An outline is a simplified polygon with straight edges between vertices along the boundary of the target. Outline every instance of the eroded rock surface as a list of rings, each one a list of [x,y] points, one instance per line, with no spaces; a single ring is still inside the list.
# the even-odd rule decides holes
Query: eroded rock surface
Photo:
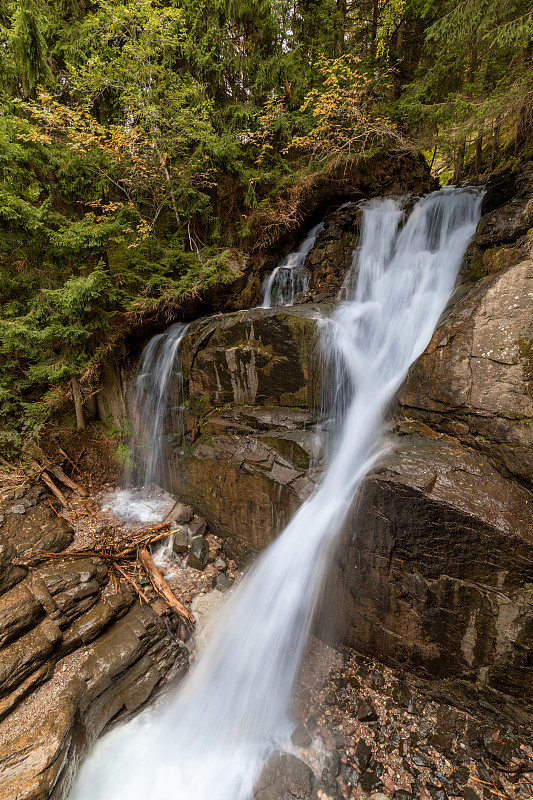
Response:
[[[316,341],[317,323],[322,317],[321,307],[312,305],[290,309],[255,309],[200,321],[191,327],[184,342],[182,360],[185,377],[185,441],[171,428],[165,446],[168,468],[168,484],[173,493],[200,508],[214,532],[233,538],[235,550],[243,554],[265,547],[282,528],[299,505],[312,491],[321,467],[316,433],[319,393]],[[177,398],[170,403],[177,406]]]
[[[13,559],[36,546],[59,551],[72,542],[72,530],[66,521],[53,512],[42,491],[19,491],[20,497],[3,498],[4,504],[20,504],[25,514],[6,514],[0,537],[0,800],[42,800],[46,798],[64,799],[81,756],[109,722],[140,707],[157,687],[186,668],[187,660],[181,645],[170,635],[166,625],[149,606],[134,604],[132,595],[103,593],[108,580],[106,565],[98,558],[59,559],[42,562],[28,569],[12,563]],[[79,665],[70,675],[69,670],[72,663]]]
[[[391,438],[392,450],[366,478],[347,523],[345,541],[337,559],[338,579],[334,585],[341,589],[344,620],[349,622],[348,642],[363,651],[429,676],[465,680],[512,695],[527,706],[533,694],[533,593],[530,588],[533,575],[533,526],[531,520],[531,494],[502,477],[483,456],[463,447],[459,441],[411,424],[406,435]]]
[[[422,415],[433,424],[448,432],[453,433],[494,460],[501,468],[531,485],[533,472],[533,316],[533,259],[527,259],[497,275],[480,281],[452,310],[435,332],[429,346],[414,367],[400,394],[400,401],[408,414]]]
[[[40,800],[44,798],[63,800],[69,789],[76,769],[82,756],[109,722],[140,707],[149,697],[155,687],[171,674],[185,669],[187,660],[177,643],[169,637],[164,623],[148,607],[134,604],[127,614],[104,634],[93,646],[88,657],[77,672],[44,707],[39,707],[39,693],[29,699],[20,712],[32,717],[0,749],[0,797],[4,800]]]

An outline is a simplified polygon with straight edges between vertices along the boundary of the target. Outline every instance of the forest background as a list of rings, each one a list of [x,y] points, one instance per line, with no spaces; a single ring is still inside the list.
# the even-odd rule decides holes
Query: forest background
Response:
[[[0,0],[1,76],[0,165],[0,450],[8,457],[54,413],[91,392],[97,368],[118,318],[178,303],[187,295],[211,291],[233,280],[229,264],[254,248],[273,246],[280,229],[300,226],[300,200],[325,176],[339,174],[382,150],[419,149],[445,184],[507,164],[516,165],[533,154],[533,3],[522,0],[121,0]]]

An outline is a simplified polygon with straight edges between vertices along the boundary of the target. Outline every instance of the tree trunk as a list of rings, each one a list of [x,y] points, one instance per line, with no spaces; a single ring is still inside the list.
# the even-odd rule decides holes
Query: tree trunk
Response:
[[[491,158],[491,170],[494,168],[499,151],[500,141],[500,122],[499,120],[495,122],[493,132],[493,136]]]
[[[346,0],[337,0],[337,4],[339,19],[335,49],[335,53],[338,58],[343,54],[344,48],[344,43],[346,19]]]
[[[429,166],[430,173],[433,168],[437,152],[438,145],[439,144],[435,143],[434,149],[430,166],[430,168]]]
[[[379,16],[379,5],[378,0],[373,0],[372,22],[371,31],[371,46],[370,50],[372,59],[374,59],[376,54],[376,43],[378,26]]]
[[[72,390],[74,402],[76,417],[77,429],[78,431],[85,430],[86,425],[82,394],[80,388],[78,379],[76,376],[72,376],[71,381]]]
[[[482,153],[483,137],[483,133],[480,131],[477,136],[476,140],[475,149],[475,168],[476,174],[480,174],[482,170]]]
[[[463,139],[459,144],[457,149],[455,166],[454,173],[452,180],[452,183],[455,184],[459,182],[462,173],[464,162],[466,143]]]

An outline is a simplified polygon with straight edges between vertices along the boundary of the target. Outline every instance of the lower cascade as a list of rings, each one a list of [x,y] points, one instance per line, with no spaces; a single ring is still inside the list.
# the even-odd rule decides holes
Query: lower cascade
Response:
[[[273,752],[287,744],[292,729],[290,709],[292,692],[319,593],[333,547],[362,478],[380,450],[380,423],[384,412],[412,364],[426,346],[453,289],[459,264],[480,217],[481,193],[467,188],[441,190],[417,201],[407,217],[404,199],[371,200],[365,204],[361,244],[353,263],[355,289],[322,326],[322,349],[333,383],[331,391],[335,435],[330,462],[319,487],[247,575],[226,605],[225,620],[186,681],[172,699],[167,698],[163,707],[149,710],[103,738],[81,768],[70,800],[248,800],[262,768]]]

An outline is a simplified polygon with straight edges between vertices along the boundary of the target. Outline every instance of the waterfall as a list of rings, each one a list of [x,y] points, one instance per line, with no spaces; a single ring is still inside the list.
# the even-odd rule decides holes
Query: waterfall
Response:
[[[177,322],[161,334],[154,336],[145,347],[141,355],[139,367],[129,398],[129,415],[132,427],[131,453],[126,463],[124,482],[128,488],[117,490],[105,497],[105,506],[111,508],[115,516],[127,524],[145,524],[159,522],[169,510],[169,496],[158,488],[164,485],[164,464],[162,458],[162,442],[166,437],[171,438],[175,446],[181,446],[185,435],[184,416],[184,395],[183,376],[180,360],[180,346],[189,326]],[[168,399],[173,398],[173,405]]]
[[[264,293],[262,307],[267,308],[275,306],[282,306],[293,305],[297,295],[308,290],[309,284],[309,275],[305,267],[305,263],[307,256],[314,245],[319,234],[324,229],[324,224],[320,223],[312,228],[297,250],[288,254],[281,264],[276,267],[264,282]]]
[[[335,412],[344,416],[337,428],[331,460],[319,487],[266,552],[261,556],[226,605],[223,624],[175,698],[162,709],[151,710],[108,735],[98,744],[79,774],[71,800],[247,800],[264,763],[276,748],[283,745],[291,731],[290,706],[292,691],[320,587],[332,549],[361,480],[378,453],[381,418],[412,363],[424,350],[452,291],[459,264],[480,216],[481,194],[469,189],[446,189],[420,199],[406,220],[400,199],[370,200],[364,207],[362,239],[357,263],[358,277],[354,294],[340,305],[323,327],[322,348],[335,369],[329,372],[344,386],[332,392]]]
[[[187,331],[188,326],[177,322],[163,333],[152,338],[143,350],[138,373],[133,385],[130,416],[133,430],[132,443],[133,459],[136,466],[141,465],[144,485],[161,484],[162,471],[161,458],[162,441],[167,428],[172,430],[172,435],[180,440],[184,437],[183,420],[183,377],[180,364],[175,368],[180,345]],[[173,395],[178,399],[178,406],[169,406],[169,388],[172,380]]]

